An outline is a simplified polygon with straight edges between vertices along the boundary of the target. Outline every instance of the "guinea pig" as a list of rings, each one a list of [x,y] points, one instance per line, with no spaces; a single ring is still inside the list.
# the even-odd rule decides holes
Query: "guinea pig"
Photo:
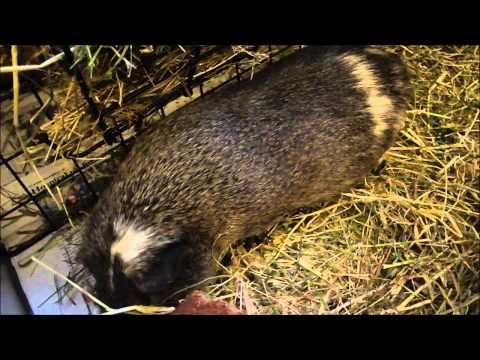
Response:
[[[81,229],[77,260],[95,279],[94,293],[107,304],[117,307],[138,304],[164,305],[180,299],[182,289],[190,287],[215,274],[218,262],[229,247],[251,237],[261,235],[279,218],[300,208],[312,208],[347,191],[374,168],[402,128],[411,91],[407,69],[397,56],[369,47],[325,46],[308,46],[269,65],[252,79],[239,82],[184,107],[154,124],[138,137],[114,178],[109,189],[105,191]]]

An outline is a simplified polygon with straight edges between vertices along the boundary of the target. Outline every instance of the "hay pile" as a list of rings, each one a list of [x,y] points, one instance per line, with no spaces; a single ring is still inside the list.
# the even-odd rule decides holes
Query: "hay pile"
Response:
[[[233,264],[223,270],[224,275],[218,283],[210,287],[210,294],[242,304],[250,313],[270,314],[480,314],[480,308],[479,163],[479,120],[480,106],[479,61],[480,51],[478,46],[429,47],[425,46],[400,46],[387,49],[401,54],[412,74],[416,100],[411,106],[405,128],[396,144],[386,155],[387,167],[378,175],[367,178],[364,185],[342,196],[339,201],[314,211],[299,213],[284,220],[270,232],[270,241],[247,251],[242,247],[233,249]]]

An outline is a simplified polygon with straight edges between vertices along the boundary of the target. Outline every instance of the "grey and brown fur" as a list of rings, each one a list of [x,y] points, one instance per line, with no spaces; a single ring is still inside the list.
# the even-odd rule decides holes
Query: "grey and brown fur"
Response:
[[[262,233],[281,216],[302,207],[312,207],[350,189],[353,184],[367,175],[394,141],[402,127],[410,91],[407,73],[399,58],[371,48],[309,46],[278,61],[256,75],[252,81],[245,81],[210,95],[179,110],[153,126],[139,138],[120,168],[110,188],[102,196],[82,230],[78,260],[95,278],[97,295],[112,306],[157,302],[184,287],[198,282],[215,273],[214,257],[220,258],[229,246],[242,240]]]

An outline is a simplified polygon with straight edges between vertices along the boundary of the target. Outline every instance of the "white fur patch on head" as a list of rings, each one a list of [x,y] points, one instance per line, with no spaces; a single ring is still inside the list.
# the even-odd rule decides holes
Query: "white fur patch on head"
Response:
[[[371,67],[360,55],[348,55],[340,56],[340,61],[344,62],[352,69],[352,73],[358,83],[357,88],[365,92],[367,96],[367,101],[368,109],[374,123],[373,130],[373,134],[379,138],[383,137],[384,133],[388,128],[387,118],[392,116],[392,113],[394,109],[391,99],[387,96],[381,93],[378,79]]]
[[[145,230],[139,230],[132,224],[128,225],[120,221],[114,223],[114,230],[117,240],[111,245],[111,254],[112,258],[117,255],[127,264],[131,262],[145,250],[147,249],[151,242],[152,234]]]
[[[162,241],[157,238],[154,238],[154,234],[150,231],[141,229],[133,224],[126,224],[121,221],[114,222],[114,230],[117,240],[112,245],[110,250],[112,259],[117,255],[122,259],[126,266],[135,265],[135,261],[142,253],[150,248],[165,245],[172,241],[166,239]]]

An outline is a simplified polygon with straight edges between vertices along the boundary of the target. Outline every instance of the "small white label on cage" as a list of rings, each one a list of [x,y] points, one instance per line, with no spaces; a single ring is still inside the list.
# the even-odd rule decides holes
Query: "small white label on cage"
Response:
[[[61,159],[54,163],[43,167],[38,167],[38,172],[49,186],[53,184],[61,178],[66,176],[74,170],[73,165],[71,161]],[[8,210],[13,205],[14,205],[10,199],[12,197],[20,197],[26,195],[23,189],[16,179],[12,176],[8,176],[5,174],[2,178],[2,183],[1,185],[4,190],[1,195],[2,206],[4,211]],[[45,187],[35,172],[31,171],[22,177],[22,174],[18,174],[25,185],[33,195],[34,195],[42,191]],[[17,159],[23,160],[23,156],[21,156]],[[3,194],[9,194],[8,197]]]
[[[43,217],[34,205],[30,201],[29,206],[34,212],[31,216],[17,210],[6,218],[2,220],[1,225],[2,236],[1,240],[5,246],[9,249],[22,243],[30,239],[35,232],[35,229],[39,229],[44,222]],[[39,179],[36,173],[32,171],[25,175],[19,174],[22,181],[32,194],[36,195],[45,190],[44,182],[48,185],[58,201],[60,201],[55,186],[57,184],[75,171],[73,161],[61,159],[52,164],[38,168],[39,173],[43,177],[43,181]],[[18,202],[28,198],[28,196],[19,183],[13,176],[7,179],[2,175],[2,191],[0,194],[1,212],[5,212],[14,207]],[[39,202],[45,211],[50,206],[56,206],[50,195],[46,193],[47,204],[43,201]],[[103,161],[89,160],[81,164],[82,168],[87,169],[92,165],[101,163]],[[63,195],[64,186],[60,185]]]
[[[32,195],[36,195],[46,189],[45,184],[49,186],[52,191],[56,194],[54,186],[74,172],[76,170],[71,160],[60,159],[51,164],[37,168],[40,175],[43,179],[40,179],[36,173],[32,171],[25,175],[18,174],[25,185],[28,188]],[[1,186],[4,191],[0,195],[0,199],[2,206],[2,210],[7,211],[16,204],[10,199],[15,198],[25,199],[27,196],[23,189],[16,179],[12,176],[2,176],[2,182]],[[81,161],[81,168],[87,169],[92,165],[101,163],[102,161],[91,157],[94,159],[92,160]],[[103,161],[109,158],[107,155]]]

